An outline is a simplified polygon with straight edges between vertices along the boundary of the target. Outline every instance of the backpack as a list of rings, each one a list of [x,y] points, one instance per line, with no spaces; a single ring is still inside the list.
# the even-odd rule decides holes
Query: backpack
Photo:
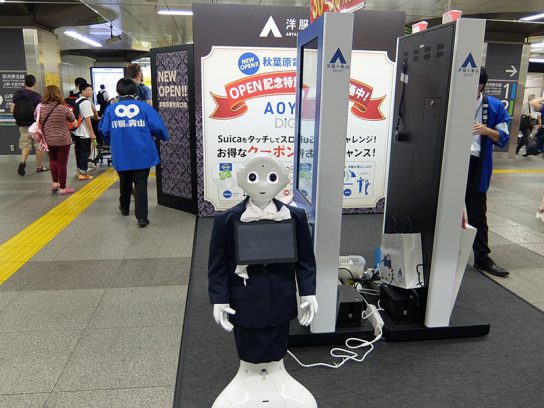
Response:
[[[77,122],[77,124],[75,127],[68,123],[69,130],[74,130],[78,128],[81,124],[83,120],[80,110],[79,105],[86,99],[73,95],[69,95],[65,100],[64,104],[73,114]]]
[[[34,112],[36,107],[33,100],[26,94],[23,94],[17,97],[16,103],[14,107],[14,117],[18,126],[30,126],[34,121]]]
[[[105,102],[104,93],[106,91],[99,91],[97,95],[97,101],[98,105],[103,106]]]

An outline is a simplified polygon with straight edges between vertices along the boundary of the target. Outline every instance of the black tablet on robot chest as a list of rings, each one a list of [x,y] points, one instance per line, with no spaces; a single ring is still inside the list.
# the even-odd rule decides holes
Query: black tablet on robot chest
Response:
[[[239,265],[286,263],[296,262],[298,259],[295,224],[293,220],[274,221],[266,220],[250,222],[237,222],[235,225],[235,239],[236,261]]]

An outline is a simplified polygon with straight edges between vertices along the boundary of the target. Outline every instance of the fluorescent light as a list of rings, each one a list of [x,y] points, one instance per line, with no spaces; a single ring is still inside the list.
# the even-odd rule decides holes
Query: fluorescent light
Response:
[[[529,58],[529,61],[533,63],[544,63],[544,58]]]
[[[526,21],[530,21],[542,19],[544,18],[544,13],[539,13],[541,14],[538,14],[521,18],[518,20]]]
[[[544,48],[544,42],[541,42],[537,43],[533,43],[531,44],[531,48]]]
[[[194,11],[190,10],[182,10],[166,9],[162,9],[157,11],[157,14],[164,15],[173,15],[188,16],[192,16]]]
[[[102,47],[102,44],[98,43],[98,42],[79,33],[72,30],[69,30],[64,32],[64,34],[82,42],[83,42],[95,47]]]

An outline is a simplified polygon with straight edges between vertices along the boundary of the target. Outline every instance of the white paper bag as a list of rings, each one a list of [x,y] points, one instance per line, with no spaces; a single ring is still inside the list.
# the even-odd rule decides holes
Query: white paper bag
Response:
[[[414,234],[382,234],[381,255],[382,259],[380,271],[382,279],[385,282],[395,286],[407,289],[419,288],[424,286],[423,266],[422,255],[421,234],[418,233]]]

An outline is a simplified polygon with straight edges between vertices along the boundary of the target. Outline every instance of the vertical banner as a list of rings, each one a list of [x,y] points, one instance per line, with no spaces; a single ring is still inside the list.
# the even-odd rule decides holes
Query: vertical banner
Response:
[[[22,29],[1,28],[0,31],[0,48],[2,51],[2,58],[0,58],[0,127],[16,127],[15,121],[11,113],[12,98],[15,92],[24,86],[24,78],[26,74],[26,65],[24,44],[23,33]],[[18,139],[18,131],[15,129],[4,129],[3,132],[10,133],[10,141]],[[8,153],[7,146],[0,146],[0,154]],[[3,143],[8,143],[5,137]]]
[[[196,212],[195,184],[194,135],[194,96],[192,74],[192,46],[180,46],[163,49],[152,50],[153,84],[154,105],[165,123],[169,132],[170,140],[166,142],[160,140],[159,145],[161,162],[157,174],[158,200],[159,204],[187,211]]]
[[[245,157],[256,154],[269,154],[274,156],[292,172],[294,148],[296,50],[289,48],[275,48],[213,47],[211,53],[202,59],[202,78],[204,169],[204,199],[212,203],[217,210],[228,209],[243,198],[243,191],[238,188],[235,176],[237,167],[243,162]],[[346,162],[344,176],[344,208],[374,208],[380,199],[384,198],[386,165],[391,120],[394,65],[388,58],[386,52],[372,51],[354,51],[352,57],[352,78],[350,82]],[[290,184],[279,196],[287,197],[291,195],[292,186]]]

